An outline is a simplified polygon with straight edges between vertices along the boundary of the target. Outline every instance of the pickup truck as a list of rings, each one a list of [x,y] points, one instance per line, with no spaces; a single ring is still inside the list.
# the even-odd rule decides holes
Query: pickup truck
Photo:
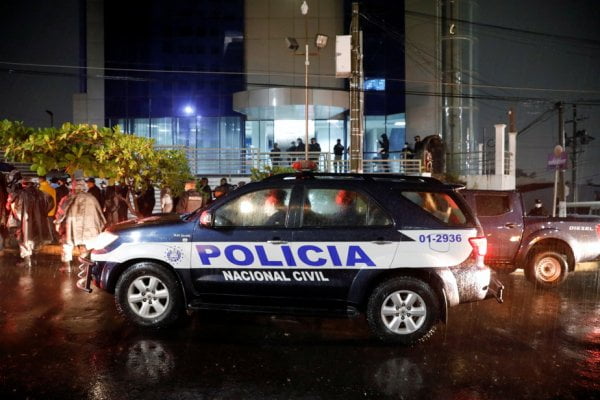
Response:
[[[600,217],[590,216],[545,217],[541,216],[526,216],[521,195],[519,191],[464,190],[460,191],[478,218],[484,230],[488,245],[485,263],[497,271],[509,273],[519,268],[523,269],[526,277],[529,281],[543,288],[553,288],[564,282],[569,272],[573,272],[577,263],[591,261],[600,259]]]

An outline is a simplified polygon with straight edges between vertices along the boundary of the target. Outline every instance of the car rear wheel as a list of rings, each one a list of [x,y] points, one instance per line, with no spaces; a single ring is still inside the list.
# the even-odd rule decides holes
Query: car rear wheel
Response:
[[[566,278],[568,274],[568,265],[566,260],[560,253],[548,250],[550,251],[538,251],[531,259],[531,261],[526,270],[526,276],[529,281],[543,288],[553,288],[561,284]]]
[[[120,276],[115,289],[115,300],[118,311],[128,319],[137,325],[144,327],[159,328],[170,325],[177,321],[181,315],[183,299],[181,287],[173,273],[162,266],[154,263],[146,262],[136,264],[130,267]]]
[[[367,319],[371,329],[376,336],[383,341],[393,343],[410,344],[424,340],[433,333],[435,324],[439,318],[439,304],[437,296],[428,284],[416,278],[410,277],[397,277],[383,283],[376,288],[369,299],[367,307]]]

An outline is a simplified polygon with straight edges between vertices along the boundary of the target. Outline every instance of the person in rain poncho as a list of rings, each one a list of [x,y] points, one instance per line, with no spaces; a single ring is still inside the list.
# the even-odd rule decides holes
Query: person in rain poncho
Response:
[[[103,230],[106,221],[99,203],[93,194],[85,192],[86,187],[84,181],[77,181],[74,191],[62,199],[57,211],[55,223],[58,231],[61,237],[62,249],[62,254],[61,258],[65,265],[64,269],[68,271],[72,260],[74,247],[78,245],[80,255],[87,256],[87,245]]]

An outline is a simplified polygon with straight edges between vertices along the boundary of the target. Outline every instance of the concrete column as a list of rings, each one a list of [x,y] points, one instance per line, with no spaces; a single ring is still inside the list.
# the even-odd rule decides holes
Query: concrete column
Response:
[[[504,159],[505,147],[505,132],[506,124],[496,124],[495,127],[495,175],[504,175],[504,171],[505,163]]]

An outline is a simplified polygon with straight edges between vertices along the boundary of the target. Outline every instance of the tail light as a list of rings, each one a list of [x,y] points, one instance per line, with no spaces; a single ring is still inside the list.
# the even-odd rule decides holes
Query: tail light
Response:
[[[596,233],[598,237],[599,240],[600,238],[600,224],[599,224],[597,225],[596,226]]]
[[[471,245],[476,256],[485,256],[487,252],[487,239],[484,237],[473,237],[468,239]]]

